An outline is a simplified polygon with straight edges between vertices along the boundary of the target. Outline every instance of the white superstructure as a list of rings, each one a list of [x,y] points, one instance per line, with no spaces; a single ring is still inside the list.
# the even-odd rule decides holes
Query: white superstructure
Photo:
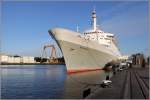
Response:
[[[92,13],[92,20],[93,28],[90,30],[85,31],[84,34],[66,29],[61,28],[57,28],[49,30],[49,34],[54,38],[61,49],[62,52],[64,56],[65,62],[67,67],[67,71],[71,72],[89,70],[93,70],[100,69],[108,62],[118,59],[121,55],[119,51],[113,34],[104,32],[97,27],[96,20],[96,13],[95,9]]]

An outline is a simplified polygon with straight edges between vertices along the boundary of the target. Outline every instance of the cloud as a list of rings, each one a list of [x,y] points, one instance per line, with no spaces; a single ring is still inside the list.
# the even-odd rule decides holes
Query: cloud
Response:
[[[122,35],[126,34],[124,35],[142,34],[148,32],[148,12],[146,7],[141,5],[142,6],[137,6],[139,5],[132,7],[127,10],[123,12],[117,12],[116,16],[114,16],[109,20],[104,21],[101,26],[102,26],[103,29],[109,31],[109,32],[113,32],[119,35],[124,34]],[[115,8],[118,9],[118,8],[119,7]]]
[[[101,25],[102,30],[103,30],[106,32],[110,32],[116,35],[117,39],[118,37],[119,44],[123,52],[124,53],[126,54],[131,53],[129,54],[134,53],[140,51],[140,52],[144,50],[146,48],[148,48],[148,13],[148,5],[145,3],[136,3],[129,6],[128,5],[128,4],[122,6],[118,6],[112,10],[108,13],[104,14],[106,15],[110,15],[111,17],[111,18],[104,20],[103,21]],[[119,8],[120,7],[120,10],[118,10]],[[113,11],[114,13],[114,14],[112,13]],[[115,10],[116,8],[116,12]],[[113,16],[111,16],[112,14]],[[125,9],[127,10],[124,10]]]

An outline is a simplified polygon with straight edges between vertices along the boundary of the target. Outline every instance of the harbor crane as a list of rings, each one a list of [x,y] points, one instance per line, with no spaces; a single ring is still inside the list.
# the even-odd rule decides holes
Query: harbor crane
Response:
[[[49,45],[51,44],[47,45],[44,45],[42,54],[42,58],[46,57],[47,58],[48,57],[46,49],[49,48],[51,48],[51,52],[49,57],[48,62],[58,62],[56,61],[55,61],[57,57],[56,50],[56,49],[54,45]],[[44,55],[45,53],[45,57]]]

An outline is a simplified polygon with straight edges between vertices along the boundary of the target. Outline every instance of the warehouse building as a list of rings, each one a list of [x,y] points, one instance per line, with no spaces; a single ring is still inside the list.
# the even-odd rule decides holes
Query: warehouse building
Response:
[[[22,63],[20,64],[27,63],[35,63],[34,58],[35,57],[27,56],[13,56],[1,54],[0,57],[0,62],[3,63]]]

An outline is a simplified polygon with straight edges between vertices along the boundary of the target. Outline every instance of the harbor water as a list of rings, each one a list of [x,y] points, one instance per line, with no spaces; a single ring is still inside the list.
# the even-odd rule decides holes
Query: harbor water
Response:
[[[83,73],[67,75],[66,72],[66,66],[64,65],[1,65],[0,70],[1,68],[1,98],[4,99],[50,99],[69,98],[82,98],[83,92],[86,88],[91,88],[93,92],[95,90],[100,87],[95,85],[96,84],[100,84],[103,79],[105,79],[107,73],[101,70],[102,71],[96,71]]]

